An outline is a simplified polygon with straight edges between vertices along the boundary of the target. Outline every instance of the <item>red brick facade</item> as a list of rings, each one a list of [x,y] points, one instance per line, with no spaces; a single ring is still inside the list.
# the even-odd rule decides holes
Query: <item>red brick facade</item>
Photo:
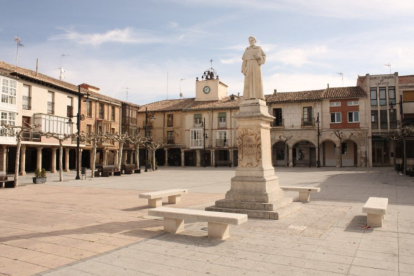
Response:
[[[340,102],[341,104],[340,106],[336,106],[334,107],[330,106],[330,113],[337,112],[341,112],[341,122],[339,123],[331,123],[330,126],[331,129],[339,129],[360,128],[360,124],[359,122],[355,123],[349,123],[348,120],[348,112],[355,111],[359,111],[359,105],[353,106],[348,106],[347,102],[351,101],[355,101],[359,102],[359,98],[355,98],[353,99],[344,99],[330,100],[330,103],[335,102]]]

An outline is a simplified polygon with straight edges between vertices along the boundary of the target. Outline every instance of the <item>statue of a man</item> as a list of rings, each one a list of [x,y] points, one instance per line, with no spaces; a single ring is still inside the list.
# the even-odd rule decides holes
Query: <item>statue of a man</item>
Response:
[[[243,61],[241,71],[245,75],[244,84],[244,88],[243,95],[244,99],[264,99],[263,87],[262,80],[261,65],[265,63],[266,56],[260,46],[255,46],[256,40],[252,35],[249,39],[250,46],[246,48],[242,58]]]

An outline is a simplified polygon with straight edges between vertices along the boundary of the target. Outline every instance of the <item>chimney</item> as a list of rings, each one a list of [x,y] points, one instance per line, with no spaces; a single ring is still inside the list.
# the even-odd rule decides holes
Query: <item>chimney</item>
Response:
[[[327,85],[327,89],[329,89],[329,82]]]
[[[89,91],[99,93],[100,88],[84,83],[80,85],[81,87],[82,88],[83,88]]]
[[[273,95],[276,95],[277,93],[277,89],[274,89],[274,91]]]
[[[38,74],[38,70],[39,60],[37,57],[36,62],[36,77]]]

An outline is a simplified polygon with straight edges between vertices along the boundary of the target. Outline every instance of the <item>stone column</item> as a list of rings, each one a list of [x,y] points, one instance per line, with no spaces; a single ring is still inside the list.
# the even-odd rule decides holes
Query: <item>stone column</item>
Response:
[[[123,158],[123,160],[122,164],[127,164],[128,151],[124,151]]]
[[[90,154],[89,153],[90,159],[90,161],[89,159],[90,163],[90,167],[92,170],[93,164],[93,149],[89,150]]]
[[[42,168],[42,147],[37,147],[37,170],[38,168],[41,172]]]
[[[232,168],[234,163],[233,160],[233,149],[230,149],[229,152],[229,159],[231,163]]]
[[[79,174],[81,172],[82,164],[82,155],[83,149],[79,149],[79,157],[78,155],[79,161],[79,169],[78,167],[79,170]]]
[[[289,146],[289,167],[293,167],[293,147],[291,146]]]
[[[70,171],[69,166],[69,154],[70,148],[65,148],[65,166],[64,170],[65,172],[69,172]]]
[[[200,154],[200,150],[196,150],[196,167],[200,167],[201,165],[200,166],[201,161]]]
[[[26,146],[24,145],[22,145],[21,148],[20,166],[20,171],[19,175],[26,175],[25,167],[26,157]],[[3,158],[4,162],[5,165],[5,160],[6,161],[4,157],[5,157],[5,154],[3,153],[4,154]],[[5,151],[4,146],[3,148],[3,152]],[[5,166],[4,167],[3,171],[5,171]]]
[[[6,170],[7,160],[7,146],[2,146],[1,149],[1,163],[0,167],[2,171],[6,171],[7,169]],[[23,145],[22,146],[23,148]]]
[[[165,152],[165,162],[164,166],[168,166],[168,148],[164,148]]]
[[[51,168],[51,173],[55,173],[56,171],[56,152],[57,148],[52,148],[52,159],[51,157],[52,161]]]
[[[114,164],[117,168],[118,166],[118,150],[115,150],[114,153]]]
[[[184,167],[185,165],[185,156],[184,151],[185,150],[181,149],[181,166]]]
[[[215,150],[212,149],[210,152],[211,152],[211,166],[213,166],[214,168],[215,164]]]
[[[103,149],[102,151],[103,155],[103,163],[102,161],[103,165],[107,165],[108,150],[107,149]]]
[[[336,150],[337,148],[336,153],[337,153],[336,156],[336,167],[341,167],[341,144],[339,144],[338,146],[337,144]]]

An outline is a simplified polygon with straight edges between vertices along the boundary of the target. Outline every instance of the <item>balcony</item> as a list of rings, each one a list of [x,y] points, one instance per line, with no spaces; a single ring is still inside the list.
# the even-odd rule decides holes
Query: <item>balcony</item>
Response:
[[[54,114],[54,102],[47,102],[47,113],[50,114]]]
[[[171,139],[167,139],[167,144],[171,144],[169,145],[175,144],[175,142],[173,138]]]
[[[194,120],[194,127],[202,127],[203,125],[201,119],[197,120]]]
[[[396,122],[390,122],[390,129],[397,129],[398,123]]]
[[[23,96],[22,99],[22,109],[29,110],[31,110],[31,97],[25,96]]]
[[[273,127],[284,127],[284,121],[283,119],[281,120],[274,120],[271,125]]]
[[[218,128],[226,128],[227,126],[227,122],[219,122],[218,124]]]
[[[374,129],[378,129],[378,122],[372,122],[371,124],[371,128]]]
[[[312,118],[302,118],[301,122],[301,126],[306,126],[311,127],[315,125],[314,119]]]
[[[149,118],[147,124],[144,119],[142,126],[143,125],[144,128],[146,124],[148,128],[152,128],[153,127],[153,123]]]
[[[23,132],[22,135],[22,141],[26,141],[39,142],[41,141],[41,135],[39,133],[35,132]]]
[[[216,139],[216,147],[228,147],[228,143],[227,139]]]

